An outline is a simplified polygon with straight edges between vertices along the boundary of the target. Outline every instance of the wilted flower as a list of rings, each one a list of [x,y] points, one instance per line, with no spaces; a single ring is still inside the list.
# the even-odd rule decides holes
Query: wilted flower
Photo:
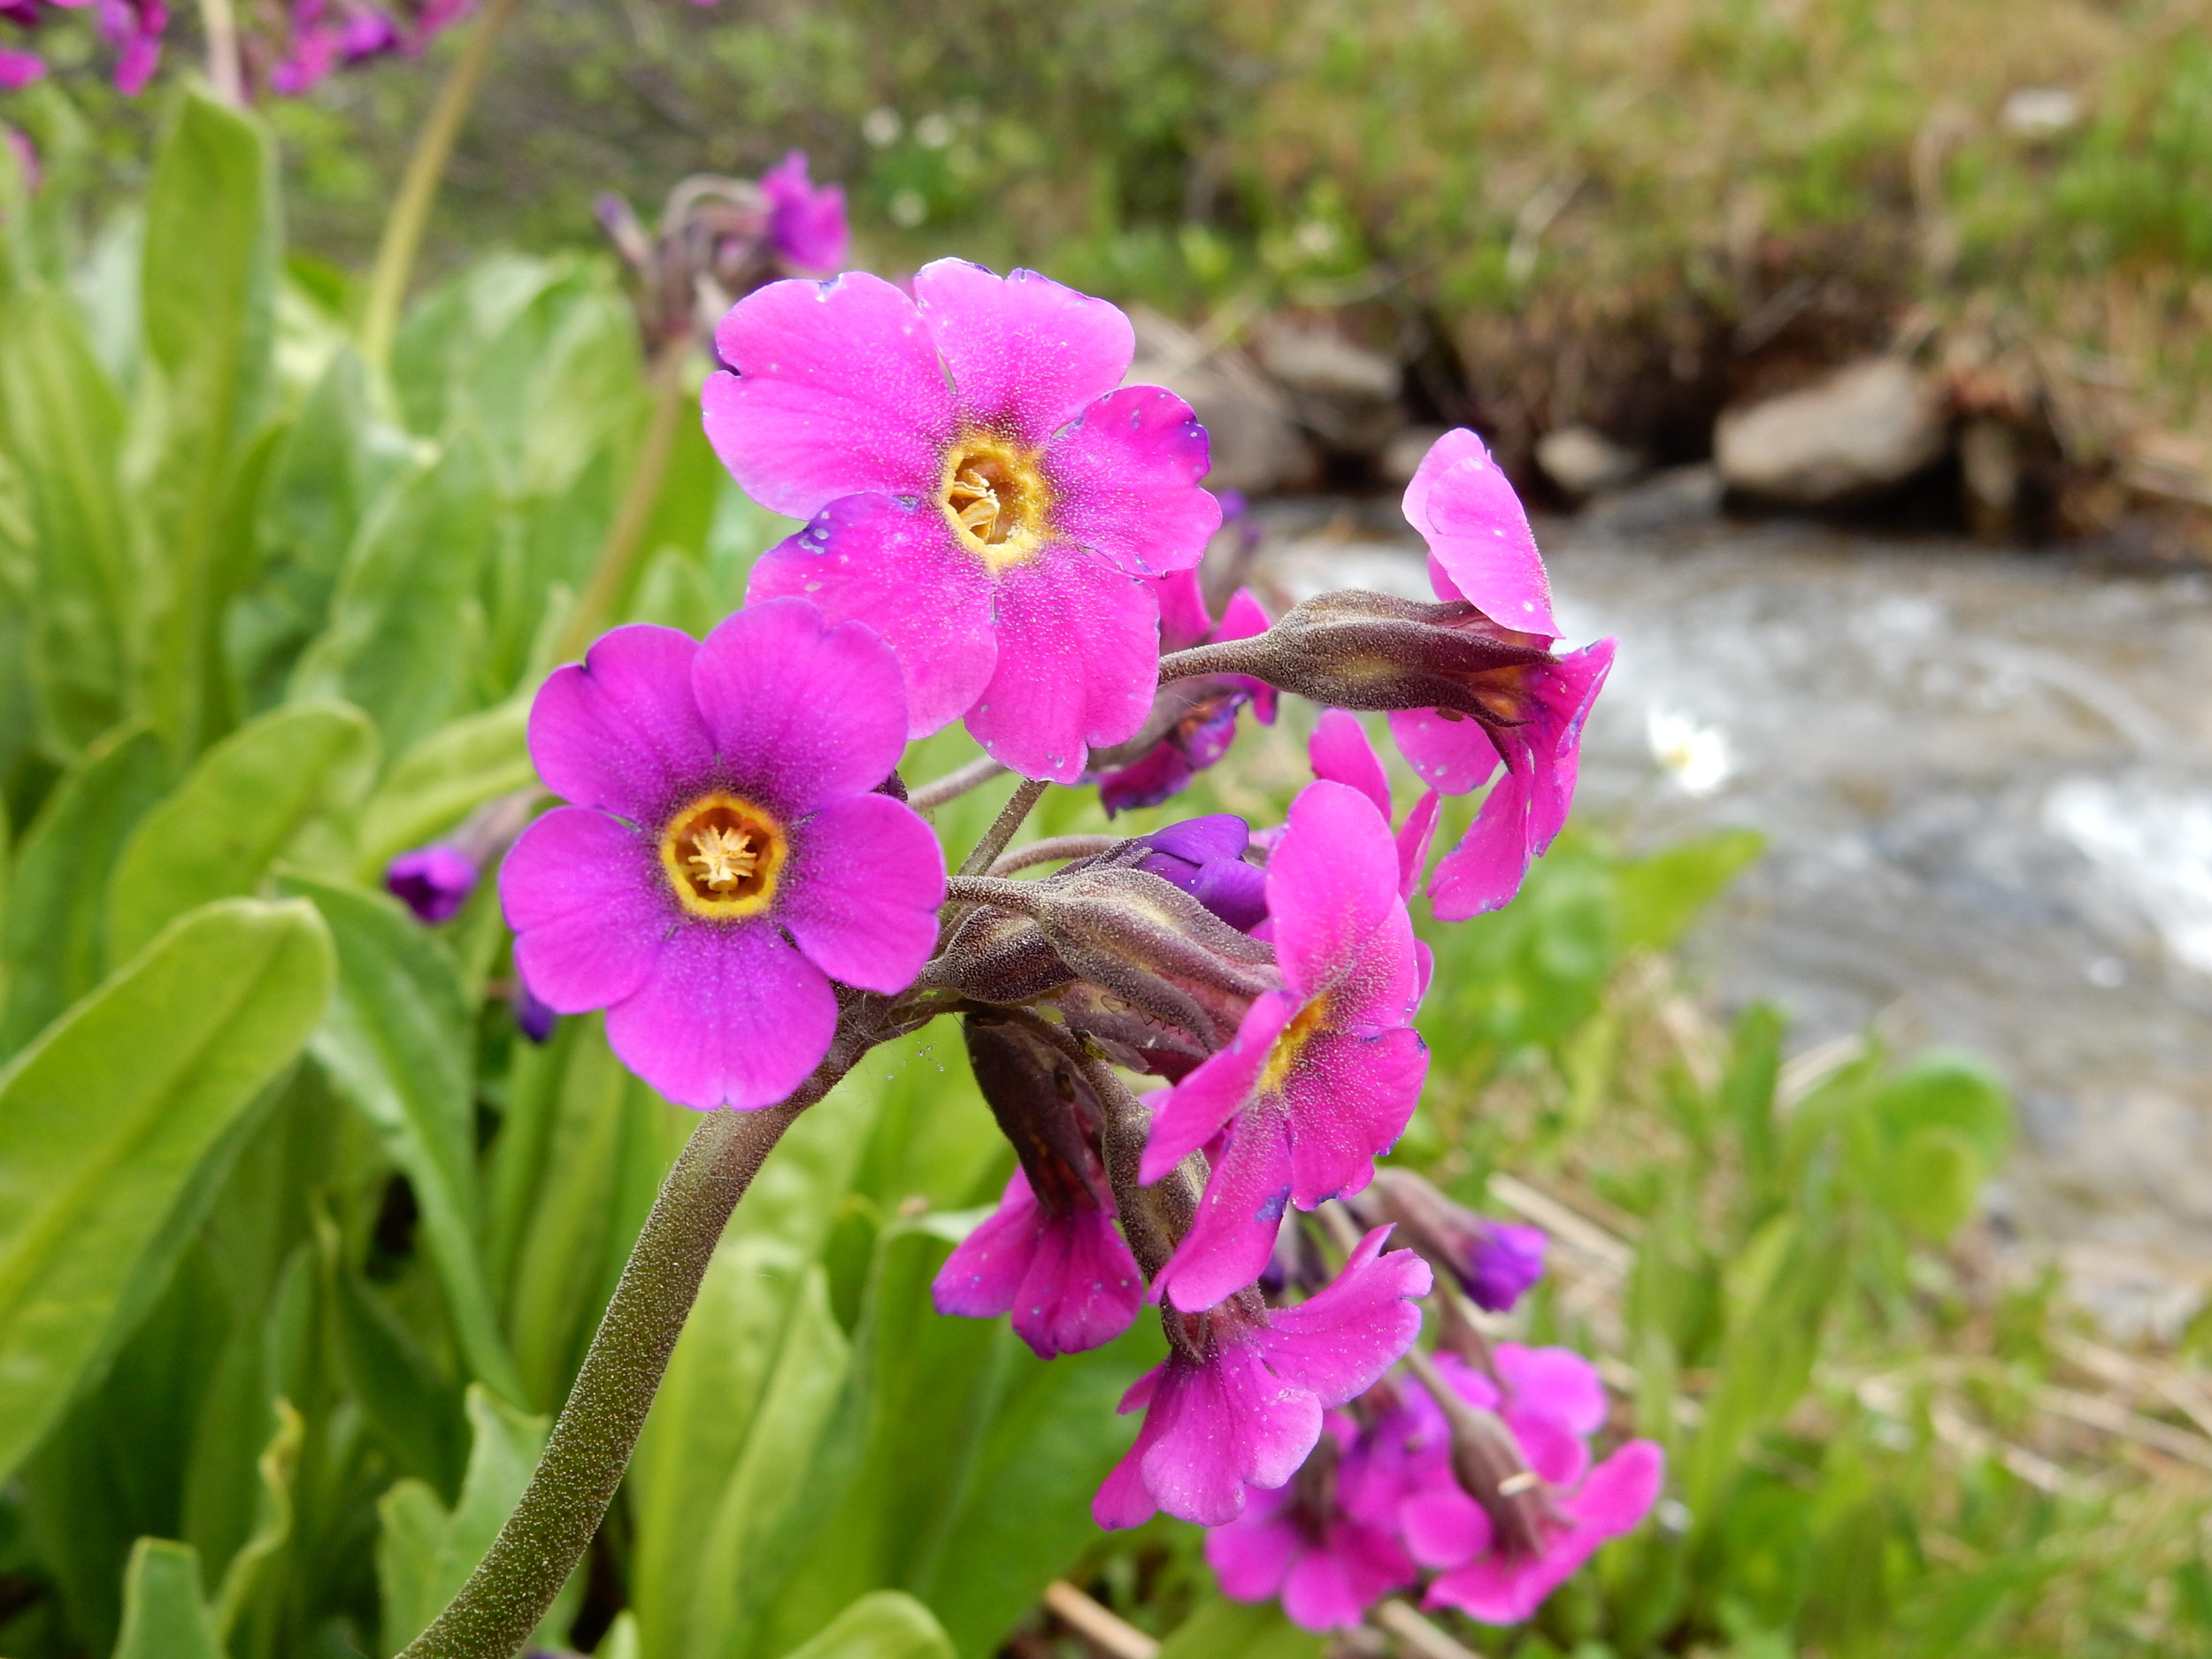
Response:
[[[1331,1286],[1296,1307],[1268,1310],[1249,1292],[1203,1312],[1167,1314],[1170,1356],[1131,1387],[1119,1409],[1147,1411],[1138,1439],[1093,1500],[1094,1518],[1109,1529],[1138,1525],[1158,1509],[1205,1526],[1222,1525],[1244,1510],[1248,1487],[1273,1488],[1289,1480],[1318,1440],[1324,1409],[1342,1404],[1369,1387],[1405,1352],[1420,1328],[1420,1313],[1411,1303],[1432,1285],[1429,1268],[1409,1250],[1380,1255],[1386,1228],[1367,1233]]]
[[[1242,675],[1219,675],[1179,681],[1165,688],[1153,721],[1164,710],[1173,718],[1164,732],[1142,755],[1102,771],[1099,777],[1100,798],[1110,818],[1119,811],[1159,804],[1183,790],[1196,773],[1219,762],[1233,741],[1238,711],[1248,703],[1263,725],[1274,723],[1278,694],[1265,681]],[[1217,627],[1208,609],[1195,567],[1155,579],[1161,611],[1161,645],[1164,654],[1203,643],[1254,637],[1267,631],[1268,618],[1248,590],[1240,588],[1232,596]]]
[[[843,264],[850,239],[841,185],[814,186],[810,180],[805,152],[795,150],[761,177],[760,185],[769,204],[769,231],[774,256],[795,273],[827,275]]]
[[[710,377],[703,392],[706,433],[739,482],[760,504],[812,522],[762,557],[752,573],[750,596],[805,595],[832,619],[866,621],[891,642],[905,672],[910,733],[918,737],[962,717],[990,755],[1025,776],[1072,783],[1088,768],[1088,749],[1120,743],[1140,730],[1153,703],[1158,651],[1156,598],[1142,578],[1194,565],[1219,519],[1217,504],[1197,483],[1209,468],[1207,437],[1182,400],[1156,387],[1119,387],[1134,349],[1131,324],[1117,308],[1023,270],[1003,279],[965,261],[939,260],[915,275],[913,299],[881,278],[849,272],[829,283],[776,282],[742,299],[720,323],[716,345],[729,371]]]
[[[529,720],[531,753],[546,786],[569,802],[531,825],[503,864],[499,884],[519,973],[534,994],[559,1013],[605,1008],[608,1040],[624,1063],[666,1096],[695,1108],[767,1106],[788,1095],[826,1055],[839,1016],[831,980],[885,994],[904,989],[931,953],[943,888],[942,856],[926,825],[906,805],[876,791],[902,753],[906,721],[896,662],[879,639],[857,624],[826,627],[812,607],[795,600],[750,606],[723,622],[703,643],[672,629],[632,625],[601,637],[580,664],[557,670],[540,690]]]
[[[1142,1178],[1156,1181],[1189,1153],[1223,1136],[1194,1223],[1153,1286],[1186,1311],[1209,1308],[1257,1278],[1267,1261],[1287,1202],[1305,1210],[1368,1185],[1373,1158],[1394,1144],[1411,1115],[1428,1064],[1425,1048],[1409,1024],[1419,995],[1418,969],[1390,829],[1369,802],[1346,785],[1317,780],[1293,803],[1288,830],[1267,864],[1266,891],[1282,989],[1255,996],[1231,1043],[1181,1079],[1162,1103],[1142,1159]]]

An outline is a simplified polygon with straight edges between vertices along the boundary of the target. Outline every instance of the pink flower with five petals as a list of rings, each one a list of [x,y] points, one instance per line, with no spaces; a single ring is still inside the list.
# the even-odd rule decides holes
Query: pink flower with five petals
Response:
[[[750,597],[806,596],[833,621],[864,620],[892,644],[905,674],[910,733],[922,736],[961,718],[988,753],[1023,775],[1071,784],[1087,770],[1088,750],[1133,737],[1152,707],[1158,654],[1158,602],[1148,578],[1195,565],[1220,518],[1217,503],[1198,485],[1210,466],[1207,437],[1183,401],[1160,388],[1119,386],[1134,350],[1132,326],[1118,308],[1023,270],[1003,278],[972,263],[941,259],[916,273],[912,296],[868,273],[848,273],[829,282],[779,281],[746,296],[721,321],[716,344],[727,370],[710,377],[702,396],[706,433],[739,483],[762,505],[811,522],[764,556],[751,576]]]
[[[857,623],[826,626],[811,606],[792,599],[748,607],[701,641],[673,629],[638,625],[617,628],[544,683],[532,709],[528,741],[541,779],[566,801],[526,829],[503,864],[498,884],[520,978],[534,995],[558,1014],[605,1009],[608,1041],[623,1062],[664,1096],[697,1109],[765,1107],[787,1097],[826,1055],[839,1015],[832,981],[889,995],[910,985],[933,948],[945,879],[941,853],[926,822],[902,803],[878,792],[904,749],[905,718],[897,664],[880,639]]]

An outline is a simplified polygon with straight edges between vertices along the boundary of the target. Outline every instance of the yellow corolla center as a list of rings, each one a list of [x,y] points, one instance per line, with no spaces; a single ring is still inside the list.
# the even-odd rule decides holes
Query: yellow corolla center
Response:
[[[1326,1023],[1330,999],[1325,993],[1305,1004],[1286,1027],[1273,1044],[1258,1085],[1259,1094],[1279,1094],[1299,1062],[1310,1040]]]
[[[780,824],[763,809],[737,796],[717,792],[694,803],[672,818],[661,841],[661,860],[673,893],[688,911],[705,918],[731,920],[760,913],[772,902],[789,846]]]
[[[941,486],[941,503],[948,519],[965,546],[995,571],[1027,561],[1042,547],[1052,494],[1039,465],[1040,455],[1017,448],[989,434],[972,434],[958,441],[948,454]]]

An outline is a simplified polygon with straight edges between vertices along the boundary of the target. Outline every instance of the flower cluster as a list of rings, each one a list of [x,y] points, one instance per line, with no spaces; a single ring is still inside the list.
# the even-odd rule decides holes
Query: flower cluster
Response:
[[[497,878],[519,984],[557,1013],[603,1010],[614,1052],[665,1096],[703,1110],[811,1101],[875,1045],[950,1015],[1017,1164],[995,1207],[946,1257],[933,1294],[945,1314],[1001,1317],[1043,1358],[1099,1348],[1156,1306],[1167,1352],[1121,1402],[1142,1423],[1093,1504],[1102,1525],[1132,1526],[1159,1510],[1215,1529],[1212,1553],[1231,1594],[1279,1594],[1302,1622],[1336,1624],[1432,1570],[1431,1601],[1516,1619],[1654,1499],[1656,1450],[1632,1444],[1592,1464],[1604,1396],[1571,1355],[1484,1344],[1467,1304],[1508,1310],[1542,1271],[1541,1235],[1478,1217],[1384,1158],[1412,1118],[1430,1063],[1414,1021],[1435,966],[1408,908],[1425,887],[1443,920],[1505,903],[1567,812],[1580,731],[1612,646],[1559,656],[1543,569],[1512,491],[1471,433],[1443,439],[1407,493],[1407,512],[1431,543],[1438,604],[1326,595],[1271,623],[1247,591],[1213,620],[1196,570],[1220,523],[1202,428],[1171,393],[1122,384],[1133,348],[1123,314],[1039,276],[941,260],[902,288],[864,273],[758,287],[721,319],[703,411],[711,443],[755,500],[807,522],[756,565],[747,605],[701,641],[662,627],[621,626],[545,682],[530,718],[531,753],[557,805],[514,838]],[[1219,813],[1133,837],[1079,836],[1007,846],[1043,784],[1096,782],[1110,810],[1163,801],[1226,752],[1242,707],[1271,720],[1284,690],[1324,704],[1309,748],[1315,775],[1274,826]],[[991,759],[1030,780],[954,877],[897,770],[907,741],[960,720]],[[513,826],[493,810],[394,867],[390,883],[429,922],[450,914]],[[1349,710],[1384,710],[1425,790],[1401,817],[1381,759]],[[1463,841],[1428,869],[1442,795],[1478,788],[1502,767]],[[788,191],[793,238],[819,231],[799,169],[762,192]],[[913,797],[934,804],[990,774],[973,765]],[[1426,1297],[1451,1352],[1418,1351]]]
[[[134,96],[142,90],[157,65],[170,13],[165,0],[0,0],[0,17],[27,30],[40,27],[55,11],[93,7],[95,26],[103,40],[117,54],[111,77],[119,90]],[[44,78],[48,64],[39,52],[21,48],[0,48],[0,90],[15,90]]]

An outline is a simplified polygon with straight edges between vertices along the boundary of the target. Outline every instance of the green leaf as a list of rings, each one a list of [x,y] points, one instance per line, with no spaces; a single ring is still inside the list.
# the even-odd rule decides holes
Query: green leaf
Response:
[[[129,955],[173,918],[211,900],[253,892],[274,862],[319,815],[357,796],[374,762],[375,737],[358,711],[337,703],[281,709],[251,722],[208,751],[173,795],[142,817],[116,862],[108,902],[109,949],[115,957]]]
[[[288,1401],[280,1398],[273,1402],[278,1424],[270,1441],[256,1462],[259,1480],[254,1530],[230,1561],[213,1612],[216,1624],[227,1641],[233,1636],[257,1592],[276,1583],[270,1571],[292,1537],[296,1512],[294,1488],[305,1429],[304,1420]]]
[[[1915,1132],[1896,1149],[1890,1164],[1887,1199],[1897,1217],[1923,1238],[1938,1244],[1946,1241],[1973,1215],[1986,1171],[1976,1146],[1956,1129],[1937,1125]]]
[[[1318,1659],[1327,1647],[1327,1639],[1292,1624],[1272,1601],[1248,1603],[1218,1598],[1202,1606],[1163,1643],[1157,1659]]]
[[[197,1553],[185,1544],[156,1538],[141,1538],[133,1549],[125,1580],[125,1610],[121,1633],[114,1651],[114,1659],[224,1659],[222,1646],[203,1600]]]
[[[341,697],[362,707],[375,720],[388,752],[402,753],[465,708],[482,632],[475,598],[480,567],[492,541],[496,502],[481,444],[465,429],[448,440],[435,462],[391,489],[367,518],[349,552],[332,603],[328,626],[301,658],[291,686],[294,697]]]
[[[327,934],[307,905],[235,901],[214,904],[179,922],[0,1074],[0,1472],[14,1467],[160,1288],[186,1240],[173,1221],[202,1166],[272,1079],[298,1054],[326,1002],[334,972]]]
[[[491,798],[529,786],[536,778],[526,741],[531,698],[516,697],[494,708],[449,722],[413,746],[393,765],[363,810],[359,837],[363,878],[375,878],[393,856],[424,843]]]
[[[280,227],[273,151],[257,119],[214,98],[188,92],[157,157],[148,196],[142,298],[147,359],[158,376],[159,450],[146,496],[160,557],[159,606],[150,638],[150,710],[156,726],[180,756],[195,753],[226,720],[228,681],[219,633],[225,603],[251,574],[253,515],[241,498],[250,461],[265,465],[270,447],[254,442],[270,408]]]
[[[286,887],[311,900],[329,926],[337,953],[338,988],[311,1047],[316,1058],[339,1090],[365,1115],[413,1189],[426,1250],[438,1275],[463,1354],[475,1378],[513,1402],[528,1398],[503,1337],[479,1249],[472,1086],[472,1026],[455,964],[444,946],[396,905],[376,895],[295,878]]]
[[[786,1659],[955,1659],[952,1643],[926,1608],[911,1597],[894,1591],[879,1591],[860,1597],[816,1637],[789,1653]]]
[[[136,726],[119,729],[94,743],[60,780],[25,835],[19,855],[1,949],[7,966],[7,1004],[0,1027],[0,1054],[13,1052],[103,977],[109,959],[106,899],[110,878],[124,843],[165,791],[169,771],[166,752],[150,731]]]
[[[8,297],[9,326],[0,332],[0,441],[21,488],[33,578],[28,666],[43,744],[58,757],[70,755],[116,721],[122,712],[135,658],[136,619],[145,583],[122,485],[125,404],[92,353],[74,304],[65,294],[37,288]]]
[[[1619,930],[1623,948],[1658,951],[1671,949],[1730,883],[1764,852],[1764,837],[1748,829],[1730,829],[1624,864],[1618,875]]]
[[[427,1484],[411,1479],[397,1482],[377,1504],[380,1525],[375,1556],[382,1611],[380,1653],[395,1654],[426,1627],[465,1583],[510,1516],[539,1459],[548,1428],[548,1419],[521,1413],[478,1386],[471,1386],[465,1409],[474,1438],[458,1501],[449,1512]],[[572,1594],[565,1594],[541,1626],[549,1633],[563,1629],[573,1607]],[[541,1646],[559,1646],[557,1636],[550,1636]]]

